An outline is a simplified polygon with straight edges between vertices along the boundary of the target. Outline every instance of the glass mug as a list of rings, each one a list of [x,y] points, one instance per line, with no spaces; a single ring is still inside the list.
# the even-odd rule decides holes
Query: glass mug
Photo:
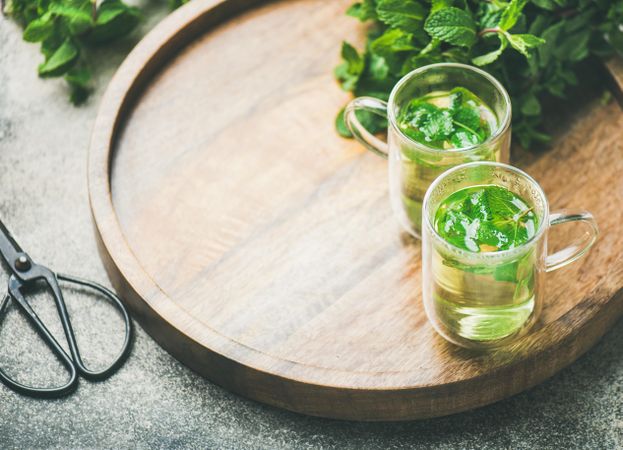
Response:
[[[598,236],[598,229],[591,213],[564,211],[550,214],[548,202],[542,189],[536,181],[524,172],[509,165],[489,162],[476,162],[462,165],[449,170],[439,177],[429,188],[423,201],[424,223],[422,244],[423,288],[423,300],[427,316],[438,333],[448,340],[462,347],[478,349],[493,348],[504,345],[527,332],[539,316],[542,306],[544,289],[544,274],[565,266],[583,256],[595,242]],[[479,185],[496,185],[504,187],[523,198],[532,208],[538,219],[536,234],[527,242],[513,249],[495,252],[474,253],[456,247],[444,240],[434,228],[435,215],[439,206],[448,196],[461,189]],[[575,221],[584,223],[588,231],[578,241],[551,255],[547,255],[547,239],[549,227]]]
[[[351,101],[345,109],[345,122],[355,138],[369,150],[389,159],[389,185],[391,202],[394,212],[402,226],[416,238],[420,238],[422,219],[422,201],[429,185],[442,173],[449,168],[472,161],[489,161],[508,162],[511,136],[511,103],[508,93],[494,77],[476,67],[455,63],[440,63],[421,67],[404,76],[392,90],[388,103],[372,97],[358,97]],[[432,148],[408,138],[400,129],[397,122],[400,109],[413,99],[438,91],[448,91],[456,87],[464,87],[474,93],[493,111],[497,119],[497,126],[485,142],[466,148],[442,150]],[[388,118],[387,143],[368,132],[356,117],[356,111],[366,111]]]

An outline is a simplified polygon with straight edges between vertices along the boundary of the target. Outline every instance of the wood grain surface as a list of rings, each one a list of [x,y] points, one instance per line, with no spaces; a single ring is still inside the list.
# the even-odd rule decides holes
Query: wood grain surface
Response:
[[[585,259],[547,276],[544,314],[532,332],[513,346],[493,353],[476,353],[454,347],[435,334],[426,319],[421,302],[420,244],[400,230],[390,211],[386,162],[333,132],[333,115],[348,99],[331,78],[341,40],[362,41],[362,26],[343,14],[350,0],[297,0],[272,2],[195,0],[168,17],[137,46],[118,71],[105,95],[93,134],[88,170],[91,205],[102,252],[115,287],[122,293],[145,329],[167,350],[185,364],[219,384],[252,399],[307,414],[355,420],[403,420],[451,414],[494,402],[538,384],[588,350],[623,313],[622,287],[623,215],[623,116],[617,104],[588,103],[567,125],[549,152],[514,159],[541,183],[554,209],[583,207],[593,212],[602,232],[599,242]],[[551,250],[562,246],[579,230],[571,225],[551,232]]]

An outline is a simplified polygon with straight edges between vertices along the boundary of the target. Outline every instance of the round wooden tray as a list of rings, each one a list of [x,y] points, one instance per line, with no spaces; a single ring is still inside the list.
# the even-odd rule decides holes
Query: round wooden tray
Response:
[[[510,348],[488,354],[476,354],[450,345],[435,334],[427,322],[421,303],[420,244],[403,233],[393,218],[387,195],[386,162],[333,132],[334,113],[349,99],[331,78],[341,40],[361,41],[362,27],[343,12],[351,0],[241,1],[195,0],[168,17],[138,45],[119,69],[105,95],[93,134],[88,170],[91,205],[104,259],[115,287],[123,294],[143,327],[176,358],[220,385],[252,399],[307,414],[356,420],[401,420],[445,415],[488,404],[534,386],[577,358],[597,341],[623,312],[620,289],[623,284],[623,198],[623,116],[617,105],[588,104],[547,154],[520,157],[519,164],[541,182],[554,209],[582,206],[594,212],[602,232],[599,243],[584,260],[547,276],[547,299],[542,318],[532,333]],[[553,247],[562,242],[573,227],[552,234]]]

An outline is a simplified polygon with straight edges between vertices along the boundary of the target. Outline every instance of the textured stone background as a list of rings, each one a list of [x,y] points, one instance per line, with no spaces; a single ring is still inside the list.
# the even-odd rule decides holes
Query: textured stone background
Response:
[[[342,448],[456,448],[475,449],[512,448],[623,448],[623,321],[618,324],[589,354],[547,382],[521,395],[476,411],[437,420],[394,424],[367,424],[340,422],[300,416],[254,403],[227,392],[195,375],[167,354],[138,327],[133,353],[124,368],[113,378],[102,383],[83,382],[75,395],[59,401],[37,401],[17,396],[0,385],[0,448]],[[40,59],[36,46],[22,42],[17,26],[0,17],[0,215],[35,259],[57,269],[108,283],[96,249],[87,200],[86,157],[90,133],[102,91],[133,41],[122,42],[113,49],[102,50],[96,57],[105,63],[97,78],[99,89],[87,105],[76,109],[68,103],[63,82],[39,80],[35,71]],[[62,380],[62,370],[13,309],[0,326],[0,365],[23,380],[46,382]],[[113,333],[120,331],[117,317],[88,296],[77,295],[67,300],[88,362],[103,362],[111,353],[101,341],[107,338],[113,346],[121,342]],[[37,311],[59,334],[60,330],[50,299],[40,295],[35,301]],[[143,33],[166,13],[162,6],[150,6]]]

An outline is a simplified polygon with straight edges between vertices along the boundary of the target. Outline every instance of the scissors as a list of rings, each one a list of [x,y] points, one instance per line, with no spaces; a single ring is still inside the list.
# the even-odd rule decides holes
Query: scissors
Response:
[[[24,252],[3,223],[0,220],[0,254],[10,269],[11,274],[8,281],[8,291],[0,304],[0,324],[10,301],[14,302],[25,315],[33,327],[67,370],[70,376],[66,384],[58,387],[45,387],[41,388],[28,386],[15,381],[0,369],[0,380],[8,387],[21,394],[38,398],[59,398],[69,395],[77,388],[79,375],[88,380],[99,381],[108,378],[122,366],[129,353],[132,331],[132,324],[128,313],[120,298],[110,290],[96,283],[72,276],[55,273],[45,266],[36,263]],[[89,370],[83,362],[58,280],[86,288],[90,288],[107,298],[119,311],[123,317],[125,328],[125,339],[120,352],[111,365],[105,369],[98,371]],[[51,289],[71,355],[67,354],[35,312],[24,296],[23,289],[34,285],[39,281],[44,281]]]

